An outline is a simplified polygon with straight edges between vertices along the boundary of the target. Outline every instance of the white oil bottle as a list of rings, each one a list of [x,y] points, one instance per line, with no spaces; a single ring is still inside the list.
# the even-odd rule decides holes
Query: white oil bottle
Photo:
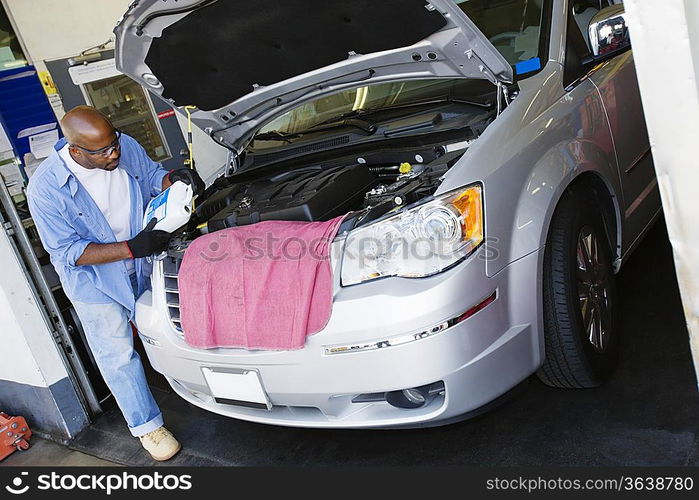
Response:
[[[191,186],[181,181],[177,181],[167,189],[151,200],[146,208],[143,223],[144,228],[152,218],[156,217],[158,222],[153,229],[166,231],[171,233],[181,227],[189,221],[192,213],[192,209],[193,191]]]

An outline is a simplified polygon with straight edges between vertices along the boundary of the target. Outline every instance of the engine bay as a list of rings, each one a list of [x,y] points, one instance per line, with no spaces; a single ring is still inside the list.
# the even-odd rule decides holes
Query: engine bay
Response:
[[[339,166],[324,169],[318,165],[246,183],[235,183],[220,190],[202,204],[197,211],[207,221],[208,229],[212,231],[270,220],[308,221],[306,222],[327,220],[350,211],[358,205],[366,192],[374,187],[378,181],[363,165],[352,165],[347,167]]]
[[[335,110],[324,120],[307,121],[309,116],[325,112],[322,105],[334,104],[345,110],[344,94],[334,94],[334,99],[313,101],[309,113],[294,110],[283,115],[254,136],[246,148],[223,166],[218,177],[195,201],[195,209],[184,231],[174,235],[180,246],[206,233],[271,220],[311,222],[328,220],[346,214],[340,231],[350,231],[433,195],[447,172],[498,116],[492,84],[478,80],[446,81],[415,82],[413,89],[381,84],[373,87],[377,106],[338,115]],[[404,102],[394,103],[397,96],[403,96]],[[294,120],[305,125],[289,125]],[[348,96],[357,99],[351,91]]]
[[[382,216],[389,212],[411,204],[434,193],[442,177],[474,139],[444,145],[424,147],[410,150],[382,151],[368,155],[336,160],[331,164],[308,165],[268,176],[238,181],[235,176],[229,177],[221,176],[208,188],[195,210],[191,224],[199,227],[206,226],[205,233],[270,220],[307,221],[324,221],[349,213],[350,228],[365,224]]]

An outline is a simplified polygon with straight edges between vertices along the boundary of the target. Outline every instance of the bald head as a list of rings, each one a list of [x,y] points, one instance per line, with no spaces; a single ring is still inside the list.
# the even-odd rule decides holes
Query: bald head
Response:
[[[78,106],[68,112],[61,121],[61,127],[69,143],[81,146],[88,149],[98,149],[110,144],[114,139],[115,133],[114,128],[111,123],[104,115],[94,108],[89,106]]]
[[[61,121],[61,127],[70,146],[69,150],[72,157],[79,165],[89,169],[97,168],[110,171],[117,168],[120,157],[119,136],[108,118],[94,108],[87,106],[79,106],[67,112]]]

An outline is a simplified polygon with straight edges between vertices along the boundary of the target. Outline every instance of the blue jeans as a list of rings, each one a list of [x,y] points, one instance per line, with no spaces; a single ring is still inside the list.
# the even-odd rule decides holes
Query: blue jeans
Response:
[[[162,426],[163,420],[161,412],[150,391],[139,355],[133,348],[133,333],[130,325],[128,310],[117,303],[99,304],[92,304],[81,302],[72,302],[82,324],[89,345],[104,380],[114,396],[133,436],[142,436]],[[136,294],[136,275],[132,274],[131,279],[132,286]]]

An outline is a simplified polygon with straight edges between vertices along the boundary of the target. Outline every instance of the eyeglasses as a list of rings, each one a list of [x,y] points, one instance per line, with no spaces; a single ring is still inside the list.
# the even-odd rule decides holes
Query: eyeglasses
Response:
[[[103,157],[109,157],[115,151],[120,150],[120,145],[119,141],[122,134],[119,130],[115,130],[116,138],[111,144],[105,147],[95,150],[90,150],[75,144],[71,144],[71,146],[81,150],[91,155]]]

